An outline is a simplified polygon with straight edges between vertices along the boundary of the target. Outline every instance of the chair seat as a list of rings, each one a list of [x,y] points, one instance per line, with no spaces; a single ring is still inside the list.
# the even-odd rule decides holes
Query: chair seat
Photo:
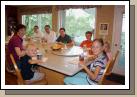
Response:
[[[25,85],[23,84],[28,85],[44,85],[48,84],[45,76],[40,80],[23,80],[21,73],[16,63],[12,54],[10,54],[10,57],[12,61],[15,71],[17,78],[17,83],[20,85]]]

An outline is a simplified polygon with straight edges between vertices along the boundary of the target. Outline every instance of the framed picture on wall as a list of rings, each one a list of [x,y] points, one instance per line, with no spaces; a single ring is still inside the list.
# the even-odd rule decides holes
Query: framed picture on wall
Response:
[[[100,35],[108,35],[108,31],[109,25],[108,23],[100,23],[99,27],[99,31]]]

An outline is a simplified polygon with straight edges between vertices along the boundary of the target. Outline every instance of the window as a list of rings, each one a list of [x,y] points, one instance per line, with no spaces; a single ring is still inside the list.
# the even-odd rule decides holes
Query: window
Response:
[[[22,22],[25,26],[26,24],[27,30],[27,35],[32,35],[33,31],[33,27],[36,25],[38,25],[41,32],[44,32],[44,26],[47,24],[51,26],[52,28],[52,14],[34,14],[32,15],[22,15]]]
[[[125,68],[125,14],[123,14],[122,27],[121,37],[120,44],[120,54],[119,63],[118,63],[121,68]]]
[[[91,30],[95,29],[95,15],[96,11],[95,8],[91,8],[87,9],[73,9],[63,10],[59,11],[59,27],[65,27],[66,31],[66,33],[72,37],[76,43],[76,45],[79,45],[82,41],[86,39],[85,34],[86,31],[93,31]],[[92,36],[92,41],[94,37],[95,36]]]

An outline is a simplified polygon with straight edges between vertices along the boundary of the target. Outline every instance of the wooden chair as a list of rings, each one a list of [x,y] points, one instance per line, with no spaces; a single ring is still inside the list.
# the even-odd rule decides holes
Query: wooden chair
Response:
[[[119,53],[119,50],[118,50],[112,59],[113,60],[109,60],[107,64],[103,74],[102,77],[98,83],[99,84],[103,85],[101,84],[103,84],[106,77],[106,76],[110,75],[114,66],[116,60]]]
[[[113,60],[111,64],[110,65],[110,69],[109,67],[106,73],[107,76],[111,74],[112,72],[112,70],[116,61],[117,58],[120,51],[118,50],[117,50],[112,60]]]
[[[103,85],[106,78],[106,76],[110,75],[111,73],[116,60],[119,53],[119,50],[118,50],[112,59],[113,60],[110,60],[108,61],[105,69],[103,74],[101,78],[98,82],[99,83],[95,83],[92,85]]]
[[[16,75],[15,72],[14,66],[8,63],[8,52],[9,54],[7,45],[5,45],[5,70],[9,73],[15,75]]]
[[[43,79],[39,80],[32,80],[34,81],[30,80],[23,80],[21,73],[16,63],[12,54],[10,54],[10,57],[15,69],[16,74],[17,78],[17,81],[18,85],[43,85],[47,84],[47,82],[45,78],[45,76]]]

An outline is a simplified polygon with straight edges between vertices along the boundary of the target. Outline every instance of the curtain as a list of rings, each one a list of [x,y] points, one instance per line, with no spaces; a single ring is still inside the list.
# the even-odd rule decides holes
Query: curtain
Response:
[[[79,8],[86,9],[90,8],[101,7],[101,5],[58,5],[56,6],[58,10],[62,10],[71,9],[69,8],[75,9]]]
[[[28,5],[23,5],[25,6],[20,6],[18,9],[18,13],[22,14],[23,15],[28,15],[35,14],[48,13],[52,13],[52,6],[50,5],[30,5],[32,6]]]

